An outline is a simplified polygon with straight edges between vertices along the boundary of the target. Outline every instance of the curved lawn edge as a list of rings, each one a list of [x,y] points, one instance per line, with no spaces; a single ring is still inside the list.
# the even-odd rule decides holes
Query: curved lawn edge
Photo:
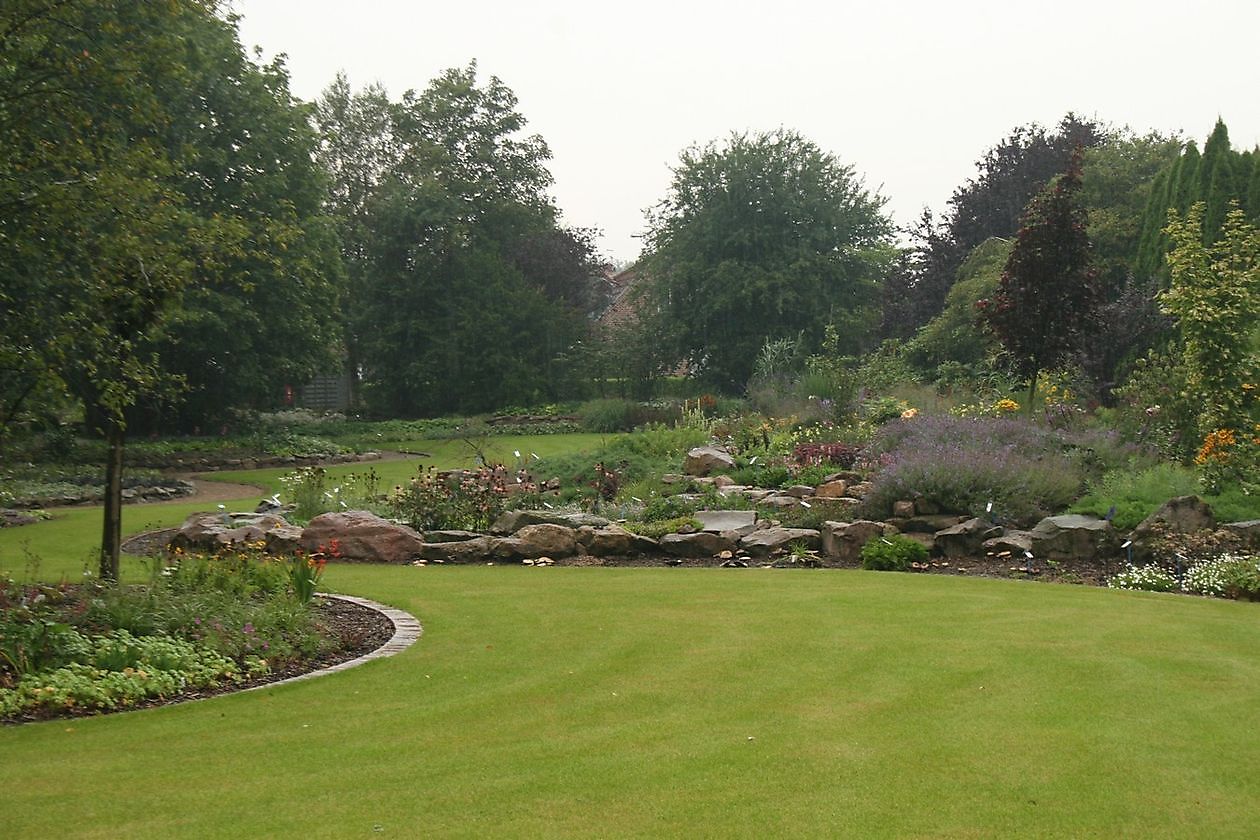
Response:
[[[423,632],[423,628],[419,621],[408,612],[361,597],[328,593],[315,593],[320,597],[343,601],[373,610],[385,616],[393,625],[394,633],[385,644],[356,658],[274,682],[268,682],[242,689],[239,693],[268,689],[310,679],[354,668],[374,660],[393,656],[407,649],[419,639]]]

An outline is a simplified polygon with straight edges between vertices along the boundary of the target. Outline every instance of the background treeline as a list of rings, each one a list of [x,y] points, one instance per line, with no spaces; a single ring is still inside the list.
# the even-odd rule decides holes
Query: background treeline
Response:
[[[313,104],[293,99],[283,63],[260,64],[246,55],[226,5],[210,0],[141,4],[111,0],[10,0],[0,19],[0,429],[55,423],[82,409],[92,428],[137,431],[215,431],[239,408],[271,409],[319,371],[349,371],[355,410],[381,417],[439,416],[619,394],[650,396],[679,374],[715,392],[842,398],[858,375],[867,383],[904,379],[945,388],[1015,385],[1022,365],[978,316],[977,303],[997,298],[1031,204],[1079,159],[1079,185],[1071,189],[1089,241],[1090,325],[1068,360],[1055,363],[1077,392],[1107,405],[1137,367],[1175,358],[1176,331],[1155,297],[1168,283],[1168,212],[1203,202],[1203,239],[1214,243],[1234,203],[1252,220],[1260,216],[1260,154],[1232,148],[1223,121],[1200,148],[1178,136],[1143,134],[1070,114],[1053,127],[1021,125],[978,158],[975,175],[955,190],[942,217],[928,212],[900,233],[855,168],[791,130],[736,134],[682,151],[667,194],[647,214],[646,246],[626,300],[637,315],[607,330],[596,325],[612,291],[591,230],[565,226],[551,196],[546,141],[529,133],[511,89],[470,63],[396,98],[377,85],[357,88],[340,75]]]

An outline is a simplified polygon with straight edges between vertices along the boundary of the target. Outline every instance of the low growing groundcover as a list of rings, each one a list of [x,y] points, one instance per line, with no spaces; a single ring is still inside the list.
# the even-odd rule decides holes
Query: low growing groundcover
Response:
[[[1260,624],[1253,604],[1076,587],[851,571],[612,569],[496,567],[397,568],[331,566],[325,584],[409,610],[426,626],[421,642],[396,657],[309,682],[148,711],[0,729],[0,788],[7,836],[579,836],[1256,836],[1260,831],[1260,733],[1253,724],[1260,709]]]

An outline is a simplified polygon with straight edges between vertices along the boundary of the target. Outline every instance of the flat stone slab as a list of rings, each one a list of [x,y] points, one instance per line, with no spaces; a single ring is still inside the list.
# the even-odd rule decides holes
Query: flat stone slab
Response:
[[[692,516],[702,524],[701,530],[714,533],[737,532],[742,536],[752,532],[756,527],[756,512],[739,510],[708,510],[695,512]]]

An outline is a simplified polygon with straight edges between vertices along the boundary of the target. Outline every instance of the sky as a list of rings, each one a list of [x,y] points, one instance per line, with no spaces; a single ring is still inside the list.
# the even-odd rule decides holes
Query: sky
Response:
[[[925,207],[943,212],[953,191],[976,173],[975,162],[1014,128],[1034,121],[1052,127],[1069,111],[1139,131],[1178,132],[1202,144],[1219,115],[1227,122],[1235,149],[1260,145],[1260,64],[1256,60],[1260,1],[1206,0],[1197,4],[1119,0],[875,2],[638,2],[617,4],[486,0],[440,3],[387,0],[231,0],[246,48],[261,47],[265,59],[286,53],[293,95],[310,102],[343,70],[356,88],[379,81],[396,100],[408,89],[421,90],[443,70],[477,61],[479,78],[497,77],[516,93],[529,133],[541,134],[552,151],[553,196],[567,225],[600,228],[603,255],[625,263],[638,257],[646,210],[665,197],[680,152],[689,145],[721,141],[735,131],[794,129],[850,166],[887,200],[886,208],[898,224],[909,225]]]

